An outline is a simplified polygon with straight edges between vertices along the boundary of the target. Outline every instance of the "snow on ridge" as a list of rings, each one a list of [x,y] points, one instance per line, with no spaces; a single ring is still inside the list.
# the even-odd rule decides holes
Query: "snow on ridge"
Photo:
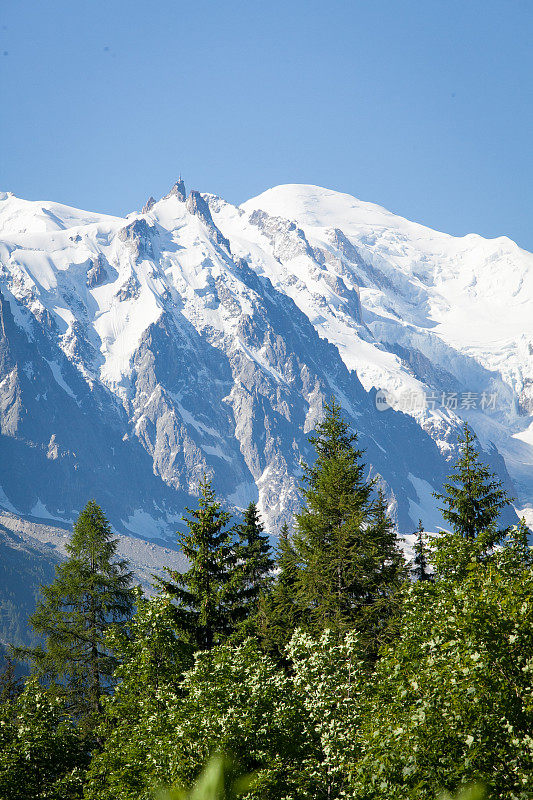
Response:
[[[0,203],[0,233],[2,237],[10,238],[21,234],[29,236],[45,233],[49,235],[60,232],[67,232],[78,227],[81,231],[88,226],[96,224],[109,228],[117,227],[126,222],[122,218],[105,214],[83,211],[79,209],[50,201],[26,201],[11,195]]]
[[[350,231],[355,228],[368,227],[375,229],[387,228],[410,231],[414,234],[431,234],[432,238],[448,237],[448,234],[438,232],[404,218],[375,203],[360,200],[351,195],[334,190],[312,185],[298,184],[282,184],[265,191],[261,194],[242,203],[240,208],[247,212],[259,209],[273,216],[285,217],[303,226],[328,227],[335,227]]]
[[[277,368],[271,342],[246,343],[239,330],[259,312],[268,283],[292,300],[322,338],[334,345],[347,368],[356,372],[365,389],[384,389],[396,400],[390,404],[401,411],[401,393],[465,393],[497,390],[499,406],[475,418],[484,441],[495,440],[520,481],[523,505],[533,504],[533,482],[525,477],[517,455],[517,437],[529,463],[533,463],[533,440],[520,434],[532,424],[531,416],[517,412],[517,403],[533,399],[531,360],[533,349],[533,257],[505,237],[488,240],[471,233],[460,238],[437,232],[346,194],[314,186],[291,184],[277,186],[237,207],[205,192],[189,203],[176,191],[123,218],[83,211],[52,202],[24,201],[10,195],[0,195],[0,234],[4,272],[0,281],[29,313],[49,318],[47,325],[58,327],[60,346],[84,376],[92,373],[126,405],[132,401],[133,358],[154,327],[169,319],[169,330],[188,331],[179,345],[193,362],[196,355],[189,341],[196,334],[229,361],[240,359],[258,369],[283,393],[285,378]],[[463,416],[460,407],[412,414],[448,456],[451,439]],[[187,428],[222,439],[220,435],[178,404],[176,408]],[[417,478],[410,481],[420,501],[411,503],[412,512],[428,512],[430,487]],[[58,361],[49,360],[55,380],[68,396],[78,399],[63,377]],[[215,442],[199,445],[209,456],[231,460],[224,447]],[[274,472],[267,467],[257,484],[266,493]],[[263,282],[256,291],[245,276],[244,264]],[[134,531],[144,518],[133,516],[123,524]],[[137,429],[150,430],[146,416],[138,416]],[[356,419],[358,412],[346,395],[347,408]],[[87,276],[92,269],[100,276],[93,283]]]
[[[435,397],[438,405],[439,393],[452,397],[452,406],[427,412],[415,408],[407,409],[432,434],[444,453],[450,453],[449,436],[468,413],[468,404],[461,408],[461,395],[476,395],[478,406],[475,422],[484,442],[495,440],[528,499],[533,502],[533,480],[524,480],[524,471],[511,438],[532,425],[533,397],[533,315],[533,256],[506,237],[486,239],[474,233],[458,238],[403,219],[381,207],[338,192],[314,186],[289,184],[275,187],[242,204],[236,213],[229,205],[217,207],[213,215],[226,236],[259,274],[266,274],[278,289],[288,294],[311,321],[321,336],[335,345],[349,369],[355,369],[365,388],[383,389],[399,401],[392,406],[401,409],[401,396]],[[479,409],[482,396],[496,398],[495,407]],[[352,290],[358,293],[361,312],[346,300]],[[529,455],[520,454],[529,464],[533,456],[533,441]]]

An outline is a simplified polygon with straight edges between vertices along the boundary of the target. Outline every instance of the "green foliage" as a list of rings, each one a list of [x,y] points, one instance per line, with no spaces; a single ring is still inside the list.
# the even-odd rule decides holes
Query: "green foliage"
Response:
[[[365,637],[369,649],[375,650],[383,637],[384,622],[393,613],[395,593],[404,576],[404,564],[382,495],[372,501],[373,482],[364,480],[365,466],[361,461],[362,451],[356,448],[357,436],[349,432],[349,425],[342,419],[340,406],[334,400],[325,407],[325,419],[318,425],[316,435],[309,437],[318,455],[313,466],[304,465],[304,507],[296,519],[296,530],[293,543],[298,569],[298,600],[303,622],[310,631],[317,633],[329,627],[341,636],[348,630],[356,629]]]
[[[159,598],[142,604],[139,612],[144,621],[135,637],[135,659],[119,668],[122,679],[113,698],[107,700],[106,709],[109,721],[104,749],[92,759],[85,796],[93,800],[148,800],[154,785],[184,786],[193,782],[212,752],[230,752],[245,772],[254,773],[245,796],[262,800],[338,797],[347,785],[355,760],[361,698],[367,676],[356,634],[350,634],[340,644],[335,635],[327,631],[317,640],[299,631],[294,636],[287,652],[288,671],[277,666],[251,638],[238,646],[227,644],[197,654],[194,667],[178,680],[179,668],[165,673],[156,690],[153,679],[141,669],[154,645],[140,635],[143,630],[160,642],[163,631],[171,631],[171,619]],[[142,675],[136,678],[139,665]]]
[[[359,580],[362,591],[362,604],[354,628],[359,631],[361,640],[371,657],[376,657],[379,648],[393,637],[400,600],[399,593],[407,576],[407,568],[393,524],[387,512],[387,504],[380,488],[372,507],[365,533],[363,555]]]
[[[18,698],[0,706],[0,797],[4,800],[71,800],[81,797],[84,770],[89,757],[62,700],[51,692],[43,690],[32,678]]]
[[[430,800],[439,789],[451,791],[476,780],[487,785],[491,799],[525,800],[531,797],[533,766],[533,556],[524,541],[523,525],[510,542],[487,563],[471,560],[460,583],[454,577],[413,584],[406,593],[399,639],[380,658],[363,707],[363,724],[359,735],[362,756],[358,764],[354,790],[355,797],[397,800]]]
[[[465,422],[462,435],[459,436],[459,457],[449,478],[449,482],[444,484],[444,494],[434,493],[435,497],[443,502],[442,515],[452,526],[451,533],[445,533],[433,540],[431,561],[436,573],[445,576],[455,575],[460,580],[467,566],[473,558],[480,560],[489,557],[494,548],[503,541],[509,529],[500,530],[497,525],[501,510],[511,501],[501,483],[480,459],[476,444],[476,436]]]
[[[92,800],[149,800],[155,785],[184,786],[195,780],[212,752],[231,752],[246,772],[257,772],[249,796],[267,800],[286,796],[309,797],[309,781],[302,784],[301,766],[309,751],[313,752],[314,735],[306,726],[305,709],[289,678],[270,661],[251,639],[239,646],[223,645],[197,654],[195,664],[178,685],[175,680],[160,684],[157,690],[152,686],[135,699],[135,690],[123,692],[120,684],[114,698],[108,701],[110,732],[102,752],[93,759],[85,795]],[[134,680],[134,664],[122,666],[127,682]]]
[[[330,631],[326,631],[316,640],[298,629],[288,647],[291,679],[308,715],[308,722],[319,740],[319,759],[310,757],[304,767],[309,780],[315,782],[329,798],[349,796],[351,778],[358,755],[358,731],[361,725],[360,710],[369,675],[365,662],[358,635],[354,633],[348,633],[342,642]]]
[[[72,537],[67,547],[69,558],[57,566],[55,581],[42,589],[43,597],[30,621],[35,631],[46,640],[44,647],[19,649],[17,653],[32,660],[36,673],[46,678],[58,679],[64,689],[70,708],[75,715],[98,715],[101,707],[100,700],[103,693],[109,691],[116,661],[104,644],[104,636],[110,624],[125,621],[132,611],[131,576],[126,569],[126,562],[116,559],[116,544],[112,537],[111,528],[102,511],[92,500],[80,514],[74,528]]]
[[[85,796],[97,800],[140,800],[151,797],[152,786],[171,783],[168,758],[175,736],[172,714],[181,701],[180,687],[184,670],[193,665],[189,650],[178,636],[175,627],[175,610],[170,597],[164,595],[149,599],[143,598],[139,589],[135,596],[136,612],[126,630],[116,629],[109,633],[107,643],[120,663],[116,672],[117,686],[113,695],[104,701],[104,713],[99,732],[103,745],[93,756],[85,788]]]
[[[232,759],[222,755],[216,755],[211,758],[198,778],[195,782],[190,791],[182,788],[177,788],[157,794],[157,800],[235,800],[240,796],[245,793],[251,782],[251,776],[241,776]]]
[[[253,628],[254,620],[259,608],[260,597],[268,593],[272,580],[271,575],[274,563],[268,538],[264,531],[256,504],[252,501],[245,511],[243,521],[236,529],[238,539],[234,549],[234,561],[232,579],[234,598],[233,620],[236,624],[245,623],[240,627],[249,633]]]
[[[257,631],[265,651],[278,661],[284,661],[286,647],[300,620],[300,613],[297,599],[298,569],[296,561],[296,554],[291,542],[288,525],[285,523],[281,528],[275,560],[276,578],[268,593],[261,596],[256,622]]]
[[[413,567],[412,573],[415,579],[419,581],[427,581],[432,579],[432,575],[429,569],[428,561],[429,557],[428,547],[426,542],[424,529],[422,524],[422,520],[419,520],[419,524],[416,533],[416,541],[413,548],[414,552]]]
[[[173,778],[182,783],[190,783],[212,751],[230,752],[246,772],[256,773],[247,797],[268,800],[283,797],[304,798],[321,795],[314,781],[308,777],[307,764],[318,757],[318,742],[308,720],[302,700],[288,675],[264,655],[252,639],[236,647],[223,645],[208,653],[197,654],[194,668],[186,674],[183,686],[186,696],[174,714],[176,735],[171,757]]]
[[[22,679],[15,663],[10,656],[5,656],[4,664],[0,672],[0,705],[4,703],[13,701],[17,698],[24,688]]]
[[[231,573],[234,558],[232,537],[227,528],[231,516],[222,510],[209,481],[205,476],[200,485],[200,495],[197,510],[186,509],[191,518],[184,517],[188,531],[178,534],[178,541],[191,566],[184,574],[167,569],[168,579],[157,580],[159,587],[176,600],[175,623],[183,638],[190,644],[191,652],[209,649],[226,638],[233,628],[233,610],[235,606],[235,588]]]

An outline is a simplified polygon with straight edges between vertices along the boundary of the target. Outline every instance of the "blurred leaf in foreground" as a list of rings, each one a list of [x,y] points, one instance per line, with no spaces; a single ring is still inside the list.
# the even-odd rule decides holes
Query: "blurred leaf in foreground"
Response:
[[[253,778],[253,775],[241,776],[234,762],[226,756],[218,754],[213,755],[190,790],[182,788],[173,788],[158,794],[157,800],[234,800],[246,792]]]

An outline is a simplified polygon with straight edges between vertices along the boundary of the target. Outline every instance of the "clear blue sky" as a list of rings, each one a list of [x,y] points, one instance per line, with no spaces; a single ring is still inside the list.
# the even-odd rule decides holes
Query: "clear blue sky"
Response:
[[[306,1],[158,0],[2,0],[0,12],[0,187],[30,199],[53,199],[84,208],[122,214],[141,207],[148,195],[162,196],[181,171],[189,187],[215,192],[236,204],[280,182],[312,183],[344,191],[441,230],[459,234],[474,231],[487,236],[506,234],[533,251],[533,0],[386,0]]]

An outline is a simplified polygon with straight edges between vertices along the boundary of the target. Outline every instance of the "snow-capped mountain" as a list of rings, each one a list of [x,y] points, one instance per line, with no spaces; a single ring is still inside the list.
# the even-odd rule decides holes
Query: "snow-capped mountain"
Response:
[[[117,529],[146,537],[171,536],[204,471],[213,477],[218,493],[237,508],[256,498],[272,533],[298,506],[299,463],[312,457],[306,438],[320,416],[323,400],[334,393],[359,437],[372,473],[381,476],[402,533],[410,532],[421,515],[428,528],[440,524],[431,491],[441,489],[461,418],[467,418],[478,433],[491,463],[510,488],[520,509],[533,505],[531,416],[533,332],[527,304],[533,294],[533,257],[506,239],[456,238],[424,228],[357,199],[313,186],[279,186],[237,208],[212,194],[187,193],[181,178],[165,197],[124,218],[84,212],[51,202],[31,202],[0,194],[0,342],[1,505],[11,511],[40,518],[70,519],[91,495],[104,507]]]

